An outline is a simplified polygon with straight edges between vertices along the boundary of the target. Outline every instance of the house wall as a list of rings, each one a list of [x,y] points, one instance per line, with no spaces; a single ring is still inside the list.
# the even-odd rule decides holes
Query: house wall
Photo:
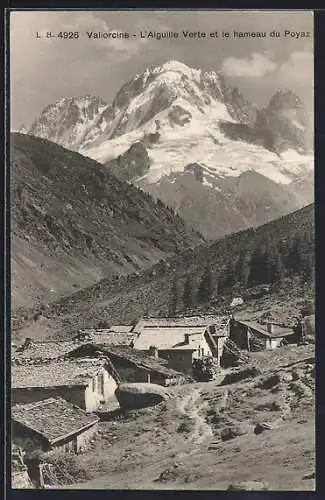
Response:
[[[267,337],[263,335],[258,331],[252,328],[250,329],[256,339],[257,339],[262,343],[263,347],[263,349],[272,349],[271,341],[270,338]]]
[[[125,382],[148,382],[156,384],[166,386],[166,376],[163,374],[153,369],[149,371],[148,369],[142,368],[124,359],[114,358],[113,361],[115,367],[119,374],[122,381]]]
[[[113,396],[117,387],[117,384],[114,378],[109,374],[105,368],[102,368],[94,379],[90,382],[87,387],[68,387],[68,386],[56,388],[35,388],[31,389],[27,388],[19,389],[12,388],[12,403],[29,403],[43,400],[51,397],[60,396],[67,401],[72,403],[89,412],[96,411],[100,404]],[[102,395],[100,391],[99,375],[103,375],[104,385],[103,383],[104,390]],[[93,380],[95,385],[95,390],[93,390]]]
[[[280,337],[278,338],[274,338],[269,340],[269,345],[268,343],[267,349],[274,349],[280,346],[280,344],[283,339],[284,338]]]
[[[87,429],[83,430],[78,433],[68,437],[61,441],[55,443],[51,449],[48,453],[49,454],[57,453],[58,451],[74,453],[78,453],[86,449],[89,443],[94,436],[98,430],[98,423],[96,423]]]
[[[115,380],[108,372],[105,368],[101,368],[96,376],[92,380],[88,385],[85,390],[84,397],[84,409],[89,412],[96,411],[100,405],[104,403],[113,396],[117,387],[117,384]]]
[[[283,337],[270,338],[263,335],[259,332],[255,330],[252,330],[254,334],[257,337],[261,340],[264,346],[264,349],[268,350],[277,348],[280,344],[283,339]]]
[[[150,379],[151,383],[153,383],[164,386],[170,385],[171,384],[176,382],[172,380],[165,375],[161,373],[157,372],[151,372],[150,375]]]
[[[204,337],[205,336],[202,336],[199,343],[200,347],[200,350],[195,351],[193,354],[193,359],[195,359],[199,358],[203,356],[212,356],[212,353],[209,345]]]
[[[98,424],[96,424],[77,435],[75,439],[76,443],[76,448],[77,452],[81,452],[83,448],[87,448],[87,445],[88,447],[90,441],[91,441],[98,430]]]
[[[192,375],[193,360],[194,358],[193,351],[185,350],[175,350],[172,349],[168,350],[159,351],[159,357],[168,360],[168,367],[173,369],[187,374]]]
[[[218,354],[217,361],[219,365],[220,363],[220,361],[223,354],[224,348],[224,346],[228,337],[217,337],[216,341],[217,343],[218,350]]]
[[[118,362],[114,362],[114,366],[115,366],[123,382],[147,382],[148,380],[148,371],[139,367],[135,365],[129,366],[120,366]]]
[[[11,426],[12,434],[12,440],[14,444],[18,446],[27,453],[35,451],[35,450],[46,451],[49,449],[49,443],[34,431],[15,421],[13,421]]]
[[[236,321],[232,321],[234,322],[231,322],[230,331],[230,340],[237,344],[238,347],[242,349],[247,349],[247,326],[241,324]]]

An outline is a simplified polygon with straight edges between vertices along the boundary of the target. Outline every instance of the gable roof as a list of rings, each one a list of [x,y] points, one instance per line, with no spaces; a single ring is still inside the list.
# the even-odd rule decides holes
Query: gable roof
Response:
[[[204,316],[187,316],[181,317],[149,318],[143,318],[138,322],[133,331],[137,331],[138,332],[144,328],[165,327],[207,327],[210,325],[214,325],[218,328],[223,328],[229,320],[227,316],[213,315],[206,315]]]
[[[184,377],[184,374],[172,369],[167,366],[168,362],[160,358],[156,358],[140,351],[138,351],[128,346],[120,346],[101,344],[103,345],[85,344],[79,348],[85,353],[89,350],[89,352],[101,351],[106,356],[115,364],[118,371],[118,360],[124,361],[149,372],[154,372],[162,375],[168,378],[175,378]]]
[[[12,389],[24,388],[28,388],[74,386],[87,386],[92,379],[102,367],[108,368],[108,361],[101,359],[95,358],[93,359],[73,359],[41,363],[33,363],[17,365],[14,364],[11,371],[12,375]]]
[[[237,320],[236,319],[237,322],[254,330],[258,332],[262,335],[271,338],[276,338],[291,335],[293,334],[293,330],[289,328],[282,327],[278,325],[273,324],[273,331],[272,333],[267,330],[267,325],[261,324],[255,321]]]
[[[95,415],[86,413],[85,411],[61,398],[50,398],[42,401],[25,404],[14,405],[12,408],[12,420],[19,423],[40,435],[47,440],[49,444],[53,444],[57,441],[74,434],[97,423],[100,419]]]
[[[202,342],[206,327],[204,326],[188,327],[190,326],[166,327],[145,327],[136,339],[134,343],[134,349],[143,350],[147,350],[150,346],[154,346],[161,350],[168,349],[190,345],[196,350]],[[190,343],[188,345],[185,341],[185,335],[188,334]]]
[[[12,362],[19,360],[32,359],[53,360],[61,357],[73,350],[81,344],[77,341],[32,341],[25,346],[23,345],[12,352]]]
[[[80,330],[76,338],[77,339],[91,341],[97,343],[101,343],[117,345],[130,345],[136,336],[136,333],[132,333],[131,330],[132,327],[128,326],[116,326],[109,329],[88,329]]]

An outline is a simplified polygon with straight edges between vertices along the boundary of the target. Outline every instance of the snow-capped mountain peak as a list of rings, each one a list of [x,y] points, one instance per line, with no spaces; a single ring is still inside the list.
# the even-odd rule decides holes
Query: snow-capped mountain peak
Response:
[[[24,124],[22,124],[17,131],[19,133],[23,134],[27,134],[27,129]]]
[[[99,97],[95,97],[88,94],[83,96],[73,97],[64,97],[58,100],[44,109],[39,118],[35,120],[28,132],[29,134],[51,140],[72,150],[78,150],[82,144],[85,137],[89,131],[96,127],[100,116],[109,106]]]
[[[176,208],[188,220],[198,217],[200,221],[193,226],[201,230],[201,217],[194,213],[205,213],[202,205],[208,196],[215,201],[209,203],[211,212],[204,214],[210,218],[222,203],[232,212],[230,200],[238,196],[237,212],[248,210],[244,219],[251,222],[255,208],[250,215],[250,197],[255,196],[254,188],[261,198],[257,202],[262,205],[268,197],[267,206],[274,209],[264,208],[259,222],[267,222],[268,217],[280,215],[287,212],[278,211],[278,205],[283,205],[282,209],[299,208],[299,203],[309,202],[313,165],[313,155],[307,139],[308,128],[303,101],[290,90],[276,91],[266,108],[261,110],[245,99],[238,88],[232,85],[220,71],[203,71],[174,60],[170,60],[161,65],[149,67],[122,85],[110,106],[97,97],[89,96],[64,98],[46,108],[28,133],[44,137],[106,164],[123,180],[133,182]],[[304,178],[308,187],[304,191],[299,187],[299,200],[290,191],[300,176]],[[187,216],[180,208],[189,203]],[[213,231],[219,235],[217,224]],[[266,192],[273,193],[266,197]]]

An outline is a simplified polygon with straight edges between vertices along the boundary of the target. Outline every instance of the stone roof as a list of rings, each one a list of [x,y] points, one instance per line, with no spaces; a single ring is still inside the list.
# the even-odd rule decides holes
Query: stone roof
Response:
[[[216,328],[224,328],[229,320],[228,316],[212,315],[206,315],[202,316],[190,316],[167,318],[142,318],[134,328],[134,331],[138,331],[144,328],[165,327],[207,327],[210,325],[215,325]]]
[[[129,330],[133,327],[127,326],[122,326],[112,327],[109,329],[90,329],[80,330],[76,338],[77,339],[91,341],[97,343],[101,343],[117,345],[130,345],[136,336],[137,335]]]
[[[168,362],[165,360],[151,356],[147,354],[136,350],[128,346],[99,345],[93,346],[94,348],[101,349],[105,356],[109,357],[116,366],[118,372],[118,364],[117,359],[125,360],[130,363],[149,372],[155,372],[167,377],[168,378],[183,377],[185,374],[172,369],[167,366]]]
[[[97,423],[99,419],[96,415],[88,414],[85,411],[61,398],[50,398],[42,401],[25,404],[14,405],[12,408],[12,420],[21,424],[37,433],[47,440],[49,444],[53,444],[63,438],[80,432],[81,430]]]
[[[291,335],[294,333],[292,329],[273,324],[273,329],[272,333],[267,330],[267,326],[266,324],[262,324],[255,321],[237,320],[236,319],[237,322],[254,330],[258,332],[262,335],[271,338],[276,338]]]
[[[12,388],[28,388],[74,386],[87,386],[92,378],[96,375],[101,367],[106,366],[107,362],[102,359],[95,358],[93,359],[73,359],[39,363],[31,363],[18,365],[14,364],[11,371],[12,375]]]
[[[53,360],[62,357],[69,352],[73,350],[81,344],[77,341],[31,341],[31,342],[16,349],[12,353],[12,361],[28,359],[32,359]]]
[[[201,326],[191,327],[187,326],[177,327],[145,327],[136,339],[134,343],[134,348],[140,350],[147,350],[150,346],[154,346],[160,349],[170,349],[183,346],[190,345],[195,349],[198,348],[203,339],[206,328],[205,326]],[[185,341],[185,335],[189,335],[189,345]]]

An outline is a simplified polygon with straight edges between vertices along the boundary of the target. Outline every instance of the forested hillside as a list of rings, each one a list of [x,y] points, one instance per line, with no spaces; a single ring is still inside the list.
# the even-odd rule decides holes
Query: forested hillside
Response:
[[[160,262],[140,275],[135,274],[110,280],[103,280],[95,285],[62,300],[45,309],[39,321],[45,321],[49,328],[66,336],[78,328],[121,322],[132,322],[143,314],[160,315],[172,315],[197,310],[219,309],[227,306],[229,297],[239,294],[249,297],[265,285],[278,291],[282,289],[291,291],[288,300],[295,296],[302,300],[313,293],[314,269],[314,205],[310,206],[254,230],[247,230],[224,238],[209,246],[201,246]],[[32,323],[35,310],[27,312],[24,322],[17,316],[16,327]]]

